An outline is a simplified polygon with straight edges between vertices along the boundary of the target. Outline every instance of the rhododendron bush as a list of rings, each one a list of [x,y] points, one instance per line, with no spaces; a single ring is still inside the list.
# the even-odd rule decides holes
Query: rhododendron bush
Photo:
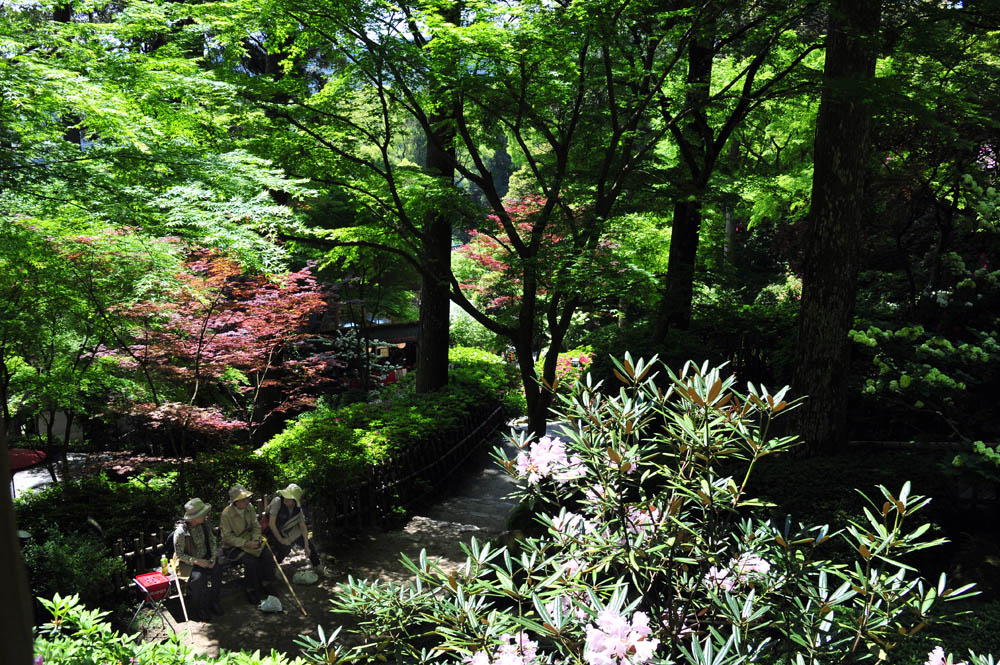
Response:
[[[914,493],[907,482],[901,489],[880,488],[861,518],[843,525],[801,525],[793,516],[774,522],[748,490],[758,460],[791,449],[796,437],[773,435],[772,423],[800,402],[753,384],[737,391],[735,378],[721,368],[688,364],[679,372],[627,356],[616,364],[616,385],[592,385],[589,377],[561,400],[556,416],[567,422],[558,438],[514,437],[515,455],[497,449],[498,464],[520,481],[518,495],[537,517],[538,533],[506,546],[472,541],[465,549],[469,558],[456,570],[443,570],[423,553],[417,561],[403,559],[415,577],[408,585],[353,580],[334,602],[334,612],[352,614],[365,641],[355,654],[328,641],[304,638],[307,658],[323,663],[338,658],[386,658],[395,662],[626,665],[673,663],[716,665],[764,661],[809,664],[892,660],[895,646],[940,618],[944,602],[971,596],[970,586],[951,589],[944,576],[930,583],[905,563],[908,554],[943,542],[928,538],[919,511],[930,500]],[[831,559],[845,550],[854,553],[850,560]],[[929,654],[930,662],[942,663],[943,651]],[[833,540],[846,541],[847,547],[830,547]]]

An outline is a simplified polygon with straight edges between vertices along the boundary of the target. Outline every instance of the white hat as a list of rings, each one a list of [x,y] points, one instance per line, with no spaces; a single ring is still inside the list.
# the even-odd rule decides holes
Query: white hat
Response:
[[[282,498],[295,500],[297,505],[301,506],[301,499],[303,491],[297,484],[291,483],[284,489],[278,491],[278,493]]]

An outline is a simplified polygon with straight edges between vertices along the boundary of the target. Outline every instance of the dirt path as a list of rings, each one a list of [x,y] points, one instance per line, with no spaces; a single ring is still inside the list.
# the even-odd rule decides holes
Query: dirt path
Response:
[[[323,553],[328,562],[328,575],[314,586],[295,585],[295,592],[309,615],[303,616],[280,576],[272,586],[284,609],[282,613],[265,615],[247,602],[235,581],[224,585],[221,602],[226,613],[211,623],[189,622],[178,626],[180,633],[188,632],[184,640],[202,654],[215,657],[223,650],[260,651],[265,654],[273,650],[296,656],[300,648],[293,642],[302,632],[315,636],[317,623],[329,630],[343,621],[329,612],[330,600],[346,583],[349,575],[361,579],[401,582],[411,577],[399,561],[400,552],[415,560],[422,548],[444,568],[457,567],[465,558],[458,544],[475,537],[481,541],[498,536],[505,530],[507,519],[514,505],[506,496],[513,488],[513,481],[492,462],[484,450],[468,474],[461,480],[451,495],[424,509],[419,509],[404,527],[398,530],[374,529],[337,534],[338,540],[327,545]],[[286,574],[290,580],[295,571],[309,565],[300,550],[283,563]],[[171,608],[173,615],[180,616],[180,605]]]

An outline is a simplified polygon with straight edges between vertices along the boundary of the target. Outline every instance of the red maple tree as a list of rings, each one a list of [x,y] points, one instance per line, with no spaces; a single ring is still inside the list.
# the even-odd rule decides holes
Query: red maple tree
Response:
[[[313,403],[322,390],[338,380],[338,373],[346,364],[331,351],[314,352],[310,340],[329,304],[330,293],[316,281],[309,267],[280,276],[248,275],[234,261],[205,250],[191,254],[173,288],[159,298],[130,306],[128,315],[135,323],[136,334],[128,345],[115,351],[121,365],[140,374],[149,393],[146,400],[124,406],[124,411],[145,421],[150,427],[227,437],[240,436],[251,442],[259,428],[271,418],[296,412]],[[174,450],[183,455],[183,443]]]
[[[532,195],[520,198],[504,200],[505,206],[521,241],[525,243],[538,242],[534,273],[538,279],[537,295],[542,299],[552,290],[575,293],[586,301],[595,300],[604,295],[601,282],[622,271],[613,254],[616,244],[609,239],[603,239],[588,253],[581,252],[573,240],[574,226],[572,219],[588,212],[582,209],[566,208],[564,215],[553,215],[540,233],[535,223],[545,204],[545,197]],[[491,314],[516,316],[521,295],[524,267],[512,247],[513,241],[496,215],[488,215],[478,229],[469,230],[470,241],[458,249],[459,253],[475,262],[485,271],[478,281],[461,283],[461,288]],[[594,276],[600,276],[601,280],[595,282]]]

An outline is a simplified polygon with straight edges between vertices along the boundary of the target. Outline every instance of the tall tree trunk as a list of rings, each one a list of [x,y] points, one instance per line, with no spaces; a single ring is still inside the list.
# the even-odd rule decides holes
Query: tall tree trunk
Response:
[[[794,390],[809,399],[798,413],[798,431],[811,452],[836,450],[846,439],[846,382],[850,351],[848,333],[853,320],[861,234],[861,222],[871,109],[865,99],[872,94],[876,55],[875,43],[880,19],[880,3],[876,0],[834,0],[830,12],[823,89],[817,122],[811,207],[806,224],[802,299],[795,362]]]
[[[427,213],[422,234],[422,259],[424,270],[421,283],[420,318],[419,322],[416,388],[417,392],[432,392],[446,385],[448,381],[448,361],[450,310],[450,263],[452,230],[449,211],[435,210]],[[451,186],[454,178],[454,126],[450,123],[453,113],[435,115],[430,118],[434,132],[428,139],[426,165],[427,170],[441,179],[445,186]]]
[[[541,384],[541,377],[536,374],[534,357],[532,353],[530,339],[526,344],[522,340],[514,345],[526,398],[526,412],[528,423],[528,432],[540,437],[544,435],[548,418],[548,410],[552,403],[552,393]]]
[[[702,216],[701,211],[701,204],[699,200],[685,200],[675,202],[666,282],[666,287],[661,298],[653,339],[662,340],[670,328],[686,329],[690,326],[693,291],[693,282]]]
[[[33,623],[31,598],[24,564],[21,554],[11,496],[8,490],[4,488],[0,502],[0,570],[4,570],[3,596],[5,600],[0,605],[0,643],[5,657],[3,662],[13,665],[27,665],[32,662],[33,649],[32,630]],[[9,486],[11,479],[10,461],[7,449],[7,422],[0,419],[0,478]]]
[[[685,109],[690,116],[678,138],[681,143],[682,165],[687,171],[687,182],[675,201],[666,280],[655,320],[654,339],[660,342],[671,327],[686,329],[690,326],[694,274],[702,216],[701,203],[711,168],[714,132],[708,124],[707,109],[710,93],[714,55],[715,23],[711,20],[704,28],[703,34],[691,41],[688,51],[688,67]]]
[[[524,272],[524,277],[521,288],[521,306],[518,313],[518,322],[515,335],[512,340],[514,345],[525,393],[529,431],[541,437],[544,432],[549,406],[551,402],[551,393],[546,390],[536,372],[533,354],[536,314],[538,310],[536,265],[527,263]]]

